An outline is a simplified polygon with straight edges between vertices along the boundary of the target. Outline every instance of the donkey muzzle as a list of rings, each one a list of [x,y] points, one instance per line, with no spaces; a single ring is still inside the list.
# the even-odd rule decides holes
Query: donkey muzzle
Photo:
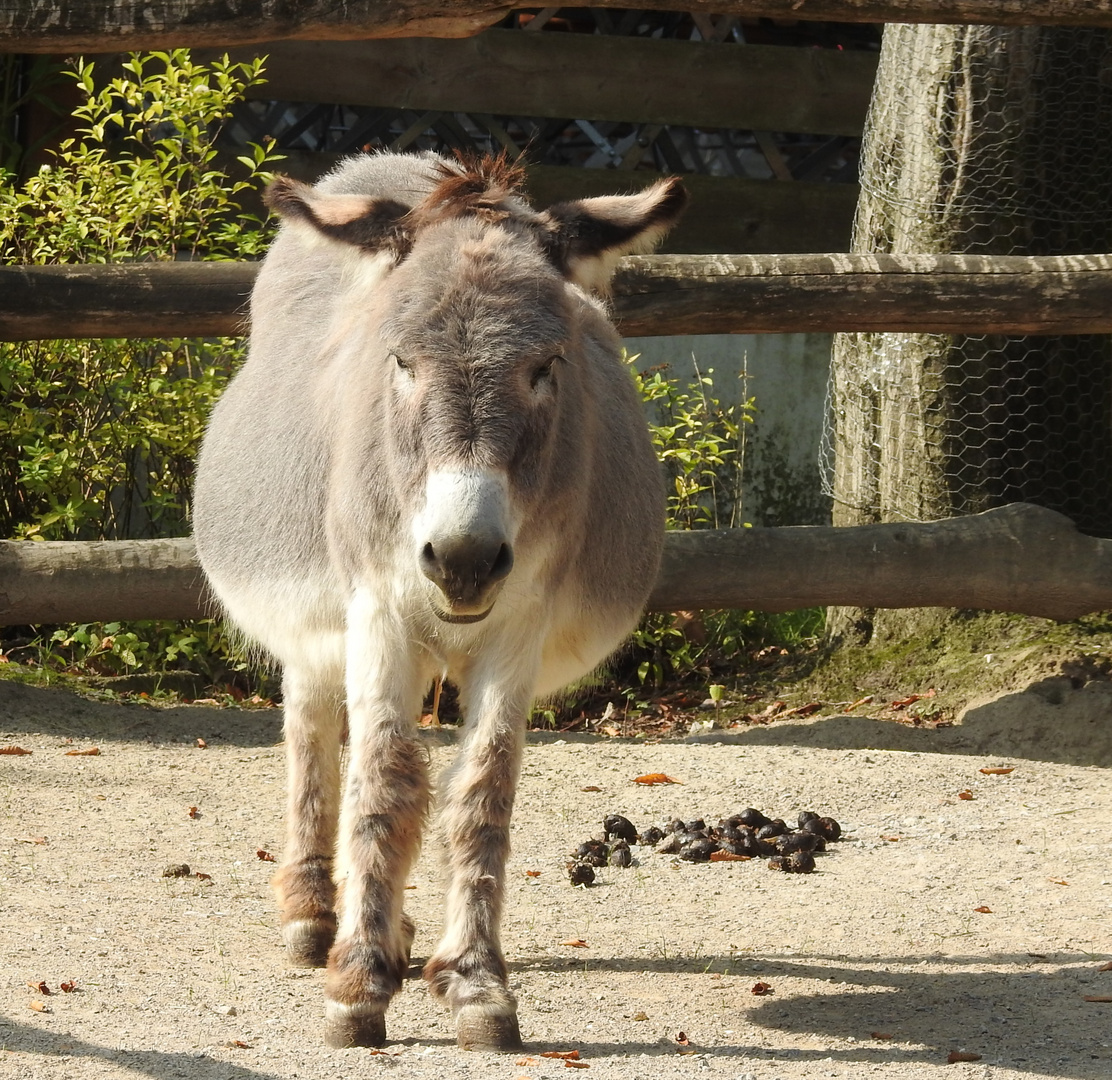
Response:
[[[436,470],[427,477],[425,506],[415,522],[418,569],[439,590],[432,603],[436,615],[444,621],[461,623],[476,622],[486,617],[514,564],[513,543],[510,534],[508,484],[504,474],[483,470]]]

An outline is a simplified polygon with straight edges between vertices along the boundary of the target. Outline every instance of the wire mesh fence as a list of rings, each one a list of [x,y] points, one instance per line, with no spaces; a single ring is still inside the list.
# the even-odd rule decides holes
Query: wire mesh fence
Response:
[[[887,27],[862,153],[859,201],[852,250],[867,252],[936,252],[1044,255],[1107,252],[1112,246],[1112,33],[1098,29],[901,26]],[[1106,336],[1013,337],[989,333],[971,337],[913,334],[842,334],[835,340],[821,458],[837,524],[881,520],[929,520],[979,511],[1014,500],[1036,502],[1067,514],[1085,531],[1112,536],[1112,505],[1106,495],[1112,476],[1112,339]]]

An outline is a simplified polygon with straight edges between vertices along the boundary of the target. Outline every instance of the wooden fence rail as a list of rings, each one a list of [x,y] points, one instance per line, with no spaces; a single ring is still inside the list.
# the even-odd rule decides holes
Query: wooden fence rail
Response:
[[[867,331],[1040,334],[1112,333],[1112,255],[1037,257],[838,254],[810,255],[640,256],[622,260],[614,282],[614,309],[626,335]],[[244,331],[248,297],[258,265],[251,263],[149,263],[101,265],[0,267],[0,341],[71,338],[235,335]]]
[[[885,524],[850,527],[791,527],[668,533],[661,572],[649,603],[650,610],[665,611],[722,608],[780,611],[831,605],[878,607],[944,606],[1009,611],[1064,620],[1112,608],[1112,540],[1084,536],[1061,514],[1032,505],[1015,504],[981,514],[932,523]],[[0,542],[0,625],[46,624],[123,619],[180,619],[211,614],[191,539],[105,542]]]
[[[284,39],[331,40],[401,37],[465,37],[497,24],[519,5],[505,0],[409,0],[405,3],[360,0],[225,0],[219,4],[190,0],[92,0],[64,5],[55,0],[8,0],[0,5],[0,51],[48,53],[232,45]],[[760,16],[793,20],[860,22],[899,22],[1016,25],[1112,26],[1112,0],[685,0],[684,9],[714,15]],[[673,11],[677,0],[648,0],[646,7]],[[593,0],[598,7],[627,8],[629,0]]]

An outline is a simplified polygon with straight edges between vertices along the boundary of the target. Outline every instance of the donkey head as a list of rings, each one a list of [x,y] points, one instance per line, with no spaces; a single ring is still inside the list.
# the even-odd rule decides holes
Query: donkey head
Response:
[[[337,257],[374,280],[358,314],[359,364],[381,405],[367,422],[376,426],[376,483],[389,487],[409,529],[409,562],[426,580],[431,607],[444,622],[477,622],[488,615],[513,568],[542,560],[541,545],[528,543],[539,520],[560,521],[559,507],[585,493],[593,434],[583,417],[592,410],[589,335],[598,351],[600,308],[584,293],[605,291],[620,255],[650,249],[678,218],[687,196],[677,178],[663,180],[636,195],[583,199],[535,212],[517,192],[523,174],[501,158],[439,163],[425,198],[412,208],[389,198],[325,193],[287,179],[276,180],[267,193],[267,203],[288,221],[335,246]]]

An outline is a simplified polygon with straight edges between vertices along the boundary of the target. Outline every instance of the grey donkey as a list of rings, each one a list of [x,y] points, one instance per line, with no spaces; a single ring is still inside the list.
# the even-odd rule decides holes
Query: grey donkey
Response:
[[[664,528],[664,491],[642,411],[602,299],[619,255],[649,249],[677,219],[687,197],[677,178],[664,179],[639,194],[567,201],[539,213],[519,193],[522,173],[503,159],[381,154],[350,159],[313,187],[280,178],[267,190],[268,203],[284,220],[252,293],[250,355],[213,413],[196,475],[194,526],[198,552],[212,589],[233,624],[282,664],[288,779],[287,839],[275,882],[283,939],[293,962],[326,966],[325,1036],[332,1046],[377,1046],[385,1041],[385,1013],[408,968],[414,928],[401,903],[432,796],[426,751],[416,733],[424,696],[438,676],[457,686],[465,722],[457,759],[438,781],[436,798],[448,880],[443,937],[423,969],[432,993],[452,1009],[462,1047],[512,1049],[521,1042],[499,938],[510,821],[531,703],[593,670],[634,627],[657,573]],[[346,726],[350,746],[341,784],[341,748]]]

